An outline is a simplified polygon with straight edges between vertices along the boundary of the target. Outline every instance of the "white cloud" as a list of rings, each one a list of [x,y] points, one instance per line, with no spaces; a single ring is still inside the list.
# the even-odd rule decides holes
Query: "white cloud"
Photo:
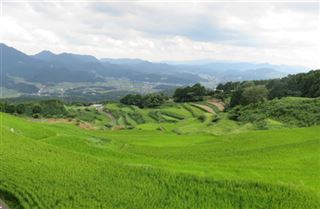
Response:
[[[194,3],[186,2],[164,3],[61,3],[3,3],[3,17],[1,17],[1,26],[4,42],[25,52],[31,54],[47,49],[58,53],[63,51],[94,55],[98,57],[121,57],[140,58],[157,61],[162,60],[175,60],[214,59],[265,62],[284,64],[303,65],[313,68],[319,67],[319,8],[316,3]]]

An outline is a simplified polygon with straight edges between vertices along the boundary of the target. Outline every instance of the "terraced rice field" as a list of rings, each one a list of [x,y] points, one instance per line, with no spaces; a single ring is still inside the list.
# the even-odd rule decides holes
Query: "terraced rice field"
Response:
[[[251,124],[239,124],[228,119],[224,113],[215,111],[210,113],[191,104],[168,105],[155,109],[143,109],[115,104],[107,104],[104,113],[94,113],[91,109],[88,114],[98,115],[94,123],[97,129],[83,129],[72,123],[57,123],[37,122],[1,113],[0,196],[11,208],[49,208],[71,209],[92,208],[162,208],[174,209],[197,208],[238,209],[243,208],[316,209],[320,207],[320,181],[318,175],[320,164],[319,158],[320,126],[305,128],[278,129],[259,131],[254,129]],[[123,130],[115,128],[123,125]],[[82,117],[88,117],[84,111]],[[112,124],[104,129],[105,124]],[[214,120],[218,116],[220,120]]]

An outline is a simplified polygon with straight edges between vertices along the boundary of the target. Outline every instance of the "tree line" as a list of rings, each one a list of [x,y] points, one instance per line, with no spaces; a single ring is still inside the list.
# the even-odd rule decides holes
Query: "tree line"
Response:
[[[314,70],[307,73],[301,73],[293,75],[290,75],[280,79],[260,80],[256,81],[228,82],[224,84],[219,84],[214,92],[214,96],[222,99],[231,98],[230,103],[230,108],[239,105],[246,105],[260,102],[264,100],[271,100],[275,98],[279,98],[291,96],[298,97],[308,97],[313,98],[320,97],[320,70]]]
[[[41,116],[48,117],[61,117],[67,114],[67,111],[63,102],[59,100],[44,100],[40,101],[36,101],[24,103],[15,104],[13,103],[4,102],[0,102],[0,111],[12,114],[17,114],[31,116],[35,118],[37,118]]]
[[[150,108],[156,107],[161,105],[169,99],[170,98],[162,93],[158,93],[160,94],[148,94],[144,95],[138,94],[128,94],[119,101],[123,104],[129,105],[133,105],[137,106],[141,108],[149,107]],[[192,102],[199,101],[203,100],[203,97],[207,95],[210,91],[205,88],[205,87],[198,83],[192,86],[188,86],[179,88],[176,89],[172,97],[175,102]]]
[[[141,108],[145,108],[147,107],[151,108],[156,107],[162,105],[167,99],[168,101],[168,96],[165,95],[161,93],[157,94],[148,94],[144,95],[138,94],[128,94],[119,101],[123,104],[129,105],[133,105],[137,106]]]

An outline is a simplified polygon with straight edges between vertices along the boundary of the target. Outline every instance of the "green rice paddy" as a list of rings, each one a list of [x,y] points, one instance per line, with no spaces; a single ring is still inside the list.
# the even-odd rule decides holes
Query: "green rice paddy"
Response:
[[[320,207],[320,181],[319,177],[320,163],[320,126],[313,126],[305,128],[287,128],[280,121],[268,120],[269,130],[258,130],[250,123],[242,124],[228,119],[227,115],[212,107],[215,113],[209,113],[191,104],[168,104],[155,109],[140,109],[136,107],[112,103],[106,105],[103,110],[85,109],[81,107],[70,107],[75,114],[75,119],[92,123],[95,128],[89,129],[79,128],[76,123],[50,123],[22,118],[2,113],[0,127],[1,132],[0,149],[1,170],[0,175],[0,196],[12,209],[17,208],[31,209],[38,208],[80,209],[123,208],[177,209],[181,208],[252,209],[316,209]]]

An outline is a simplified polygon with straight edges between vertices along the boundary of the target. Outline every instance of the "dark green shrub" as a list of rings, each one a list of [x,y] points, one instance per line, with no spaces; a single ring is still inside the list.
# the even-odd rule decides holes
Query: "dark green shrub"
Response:
[[[199,121],[204,122],[206,118],[204,115],[200,115],[198,118]]]
[[[19,114],[21,114],[25,113],[25,108],[26,110],[25,104],[18,104],[16,107],[16,112]]]
[[[36,113],[31,116],[36,119],[40,118],[40,114],[38,113]]]
[[[15,112],[16,110],[15,106],[10,104],[5,104],[4,108],[6,113],[11,113],[11,114]]]
[[[217,122],[222,118],[218,115],[216,115],[212,120],[212,122],[216,123]]]
[[[32,112],[33,114],[37,114],[41,113],[42,109],[42,108],[39,104],[35,104],[32,108]]]

